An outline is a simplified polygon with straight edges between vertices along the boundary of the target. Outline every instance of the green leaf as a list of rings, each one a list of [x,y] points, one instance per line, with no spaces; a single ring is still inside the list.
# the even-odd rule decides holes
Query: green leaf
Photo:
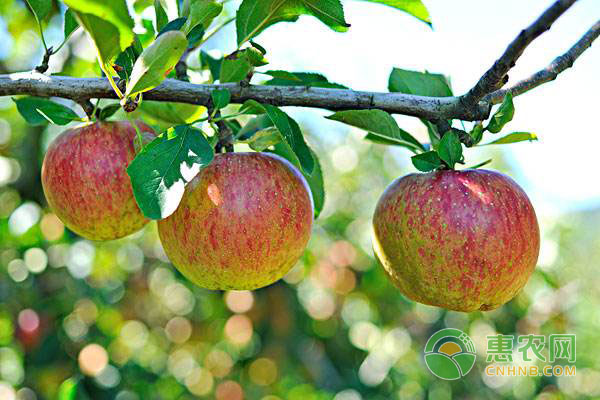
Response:
[[[72,12],[70,9],[67,9],[64,16],[64,36],[65,40],[70,36],[72,32],[76,30],[79,26],[79,25]]]
[[[62,382],[58,389],[57,400],[77,400],[78,388],[78,381],[72,377],[67,379]]]
[[[437,148],[439,156],[450,168],[454,168],[455,164],[461,161],[462,157],[462,145],[456,133],[452,131],[447,131],[442,137]]]
[[[505,96],[503,101],[498,110],[495,112],[486,128],[489,132],[496,133],[500,132],[504,125],[511,121],[514,115],[513,96],[509,91]]]
[[[134,195],[139,206],[145,216],[151,219],[164,219],[175,211],[183,195],[185,186],[198,172],[201,168],[209,164],[214,157],[214,151],[201,131],[186,125],[181,125],[170,129],[166,132],[161,134],[143,149],[130,164],[127,171],[131,179]]]
[[[212,102],[215,110],[218,110],[224,108],[230,103],[231,95],[228,89],[223,89],[221,90],[213,90],[211,93]]]
[[[52,8],[52,0],[25,0],[36,17],[37,20],[40,21],[44,19],[48,15]]]
[[[63,105],[44,98],[32,97],[24,97],[19,99],[13,98],[19,112],[27,122],[32,125],[40,125],[48,122],[59,125],[65,125],[73,121],[81,121],[81,118],[71,109]]]
[[[200,24],[194,27],[187,35],[188,43],[188,49],[192,50],[193,49],[199,44],[202,39],[205,33],[205,31],[204,27]]]
[[[403,11],[426,23],[431,26],[431,19],[429,13],[427,9],[421,0],[363,0],[387,5]]]
[[[269,104],[265,104],[264,107],[268,116],[281,133],[285,141],[290,147],[299,160],[301,170],[310,175],[313,171],[315,162],[310,150],[305,141],[299,126],[296,122],[284,112],[278,108]]]
[[[315,152],[309,148],[312,157],[313,157],[315,165],[312,174],[308,174],[302,170],[300,162],[291,148],[287,143],[282,141],[274,146],[274,150],[269,152],[276,154],[290,161],[302,174],[307,181],[312,195],[314,210],[314,217],[316,220],[323,208],[325,200],[324,182],[321,165]]]
[[[424,172],[428,172],[433,170],[441,166],[442,162],[438,155],[435,151],[427,151],[429,152],[422,153],[411,157],[411,160],[414,166],[420,171]]]
[[[326,118],[344,123],[367,131],[377,136],[393,142],[397,145],[405,147],[416,153],[421,152],[425,150],[421,143],[415,138],[407,132],[399,128],[394,118],[387,112],[380,110],[373,109],[371,110],[358,110],[340,111]]]
[[[343,32],[347,30],[349,26],[346,22],[344,16],[343,7],[339,0],[243,0],[237,12],[236,17],[237,39],[238,46],[253,38],[269,26],[279,22],[293,22],[297,20],[300,15],[311,15],[319,19],[333,30]]]
[[[297,123],[283,111],[276,107],[268,104],[262,104],[253,100],[249,100],[240,108],[240,112],[251,114],[266,114],[273,124],[281,133],[285,143],[290,146],[291,150],[295,154],[299,161],[299,168],[309,175],[313,172],[315,162],[310,150]],[[257,130],[267,127],[264,125]]]
[[[237,51],[224,58],[221,64],[221,69],[219,75],[219,80],[223,83],[230,82],[237,83],[247,78],[248,74],[252,71],[255,66],[265,65],[267,62],[264,58],[262,53],[256,49],[252,48],[248,48],[243,50]]]
[[[211,73],[213,81],[219,80],[221,67],[222,67],[223,59],[218,59],[214,58],[204,51],[200,51],[199,57],[200,59],[200,63],[202,67],[208,67]]]
[[[212,22],[223,10],[223,5],[211,0],[191,0],[190,4],[189,13],[187,16],[187,20],[181,29],[187,34],[197,25],[201,25],[206,30]]]
[[[236,136],[239,140],[244,141],[251,139],[253,135],[260,131],[274,126],[272,121],[268,116],[264,114],[264,108],[258,103],[257,103],[261,110],[256,114],[260,114],[253,118],[248,121],[238,132]]]
[[[250,99],[243,103],[239,110],[240,113],[249,114],[253,114],[257,115],[259,114],[263,114],[266,112],[264,106],[255,100]]]
[[[99,57],[102,63],[107,64],[122,51],[131,45],[134,39],[133,29],[134,23],[128,12],[127,5],[125,0],[111,0],[110,2],[105,0],[65,0],[65,4],[69,6],[74,13],[81,26],[86,30],[92,39],[97,49]]]
[[[106,106],[101,109],[99,117],[100,120],[105,120],[109,118],[117,112],[121,107],[122,106],[118,103],[114,103]]]
[[[514,132],[509,134],[491,142],[483,144],[481,146],[485,145],[500,144],[504,144],[515,143],[525,141],[531,141],[538,140],[537,135],[533,133],[525,132]]]
[[[154,6],[156,22],[156,31],[159,32],[168,24],[168,16],[161,3],[160,0],[154,0]]]
[[[349,89],[346,86],[329,82],[326,77],[318,73],[292,72],[276,70],[274,71],[267,71],[262,73],[268,75],[274,78],[264,83],[265,85],[282,86],[298,86],[317,87],[330,88]]]
[[[156,39],[150,46],[146,48],[138,58],[135,63],[132,71],[131,78],[127,84],[126,96],[132,96],[138,93],[150,90],[163,82],[166,77],[180,59],[187,47],[187,40],[185,34],[180,31],[169,31]]]
[[[131,75],[134,63],[142,52],[143,50],[141,43],[137,35],[135,34],[134,43],[118,55],[118,56],[113,64],[117,65],[122,68],[116,71],[120,78],[127,80]]]
[[[182,27],[185,23],[187,19],[188,18],[182,17],[171,21],[166,24],[160,31],[157,35],[157,38],[164,34],[165,33],[171,31],[176,31],[181,30]]]
[[[446,77],[440,74],[434,74],[427,72],[419,72],[394,68],[389,78],[388,86],[389,92],[399,92],[409,94],[433,97],[443,97],[452,96],[452,91]]]
[[[469,133],[476,145],[478,143],[482,140],[483,134],[484,129],[482,124],[478,122]]]
[[[251,149],[258,152],[266,150],[266,149],[279,143],[282,141],[282,136],[280,132],[276,127],[270,127],[265,129],[260,130],[254,133],[250,139],[243,142],[248,144]]]

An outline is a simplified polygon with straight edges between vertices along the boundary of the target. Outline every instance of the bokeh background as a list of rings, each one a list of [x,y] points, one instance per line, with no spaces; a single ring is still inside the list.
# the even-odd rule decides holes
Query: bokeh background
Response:
[[[555,81],[515,100],[516,115],[509,129],[536,132],[541,141],[495,148],[471,149],[466,155],[471,164],[493,157],[492,167],[512,176],[528,191],[538,213],[543,236],[538,268],[523,291],[510,303],[493,312],[458,313],[408,302],[386,278],[372,256],[370,218],[379,195],[393,179],[413,170],[406,150],[367,143],[360,132],[322,118],[324,111],[288,109],[300,122],[323,165],[327,198],[305,255],[280,283],[252,292],[220,292],[204,290],[190,284],[171,266],[158,241],[155,224],[126,239],[98,244],[82,239],[67,230],[48,208],[41,189],[39,171],[46,146],[64,128],[26,125],[9,97],[0,98],[0,400],[71,399],[116,399],[120,400],[213,398],[223,400],[256,399],[318,400],[495,398],[540,399],[600,397],[600,299],[598,270],[600,251],[600,184],[597,172],[600,53],[596,45]],[[257,38],[269,51],[270,69],[322,72],[331,80],[361,90],[386,90],[391,67],[440,72],[450,76],[456,94],[466,91],[502,51],[511,39],[552,2],[432,0],[426,2],[433,20],[433,29],[402,13],[381,5],[358,1],[344,1],[347,20],[353,25],[348,33],[336,34],[307,16],[295,24],[277,24]],[[487,334],[577,334],[576,377],[485,377]],[[32,69],[43,55],[35,21],[21,0],[0,1],[0,74]],[[582,0],[529,48],[510,76],[513,81],[540,69],[575,42],[600,15],[600,2]],[[426,368],[421,354],[428,336],[442,327],[456,327],[468,333],[475,342],[479,361],[463,380],[448,382],[437,379]],[[100,76],[89,40],[79,31],[51,61],[51,71],[76,76]],[[233,27],[226,28],[203,46],[214,55],[236,49]],[[62,41],[62,16],[58,12],[47,23],[46,38],[50,45]],[[414,118],[398,117],[399,125],[425,140],[425,130]],[[195,82],[206,78],[193,52],[189,60]],[[149,0],[131,4],[146,18],[152,18]],[[239,2],[230,0],[225,7],[232,16]],[[145,33],[138,16],[138,33]],[[522,366],[518,351],[514,361]]]

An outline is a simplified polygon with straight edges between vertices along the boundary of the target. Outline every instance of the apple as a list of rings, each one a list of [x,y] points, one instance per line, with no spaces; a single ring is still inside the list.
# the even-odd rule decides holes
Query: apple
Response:
[[[283,158],[267,153],[227,153],[216,155],[211,164],[201,170],[187,186],[180,204],[172,215],[158,222],[159,236],[168,257],[184,276],[199,286],[210,289],[229,290],[252,290],[268,285],[280,279],[300,258],[309,240],[314,212],[310,189],[304,178],[296,168]]]
[[[373,219],[374,236],[373,245],[375,254],[389,277],[405,296],[417,302],[458,311],[492,310],[511,300],[525,284],[535,268],[539,252],[540,238],[538,223],[532,204],[523,190],[510,178],[497,172],[480,170],[446,170],[427,173],[410,174],[394,181],[385,191],[377,204]]]
[[[42,165],[42,184],[47,201],[54,212],[67,227],[82,237],[92,240],[109,240],[124,237],[139,230],[149,221],[142,214],[135,201],[129,177],[126,172],[126,168],[136,155],[136,132],[133,126],[127,121],[119,122],[97,122],[69,129],[62,133],[50,144]],[[136,123],[145,136],[154,136],[152,129],[143,123]]]

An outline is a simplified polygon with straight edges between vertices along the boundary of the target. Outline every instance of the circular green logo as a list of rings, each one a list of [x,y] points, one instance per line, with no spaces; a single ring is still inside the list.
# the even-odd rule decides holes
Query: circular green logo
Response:
[[[433,374],[442,379],[449,380],[456,380],[466,375],[472,368],[475,362],[476,356],[474,343],[468,335],[458,329],[450,328],[446,328],[436,332],[430,337],[425,346],[424,359],[428,368]]]

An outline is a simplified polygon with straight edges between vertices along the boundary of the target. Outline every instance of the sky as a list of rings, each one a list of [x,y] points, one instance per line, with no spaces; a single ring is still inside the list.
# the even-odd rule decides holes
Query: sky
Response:
[[[347,85],[356,90],[386,91],[388,77],[393,67],[442,73],[450,77],[455,94],[465,93],[493,63],[522,29],[534,21],[552,2],[512,0],[492,1],[458,0],[449,1],[435,0],[424,1],[433,19],[433,30],[423,23],[390,7],[364,1],[344,0],[345,17],[352,26],[346,34],[333,32],[315,18],[302,16],[297,23],[280,23],[265,31],[255,40],[268,49],[269,69],[322,72],[332,81]],[[516,111],[513,121],[505,127],[506,133],[513,131],[529,131],[537,134],[540,141],[501,146],[505,156],[516,167],[514,176],[530,195],[533,202],[547,213],[562,212],[598,206],[600,202],[600,180],[597,163],[600,146],[600,125],[595,121],[600,111],[600,40],[579,58],[573,68],[562,73],[557,80],[514,99]],[[530,45],[509,75],[510,83],[521,79],[543,68],[574,44],[600,17],[600,0],[581,0],[569,10],[544,34]],[[311,117],[301,119],[318,120],[318,127],[325,132],[345,132],[347,127],[315,116],[329,114],[310,110]],[[412,132],[423,130],[415,118],[399,117],[400,126]],[[215,44],[224,42],[234,50],[234,31],[232,26],[215,39]],[[473,164],[485,158],[474,149],[466,153]]]

